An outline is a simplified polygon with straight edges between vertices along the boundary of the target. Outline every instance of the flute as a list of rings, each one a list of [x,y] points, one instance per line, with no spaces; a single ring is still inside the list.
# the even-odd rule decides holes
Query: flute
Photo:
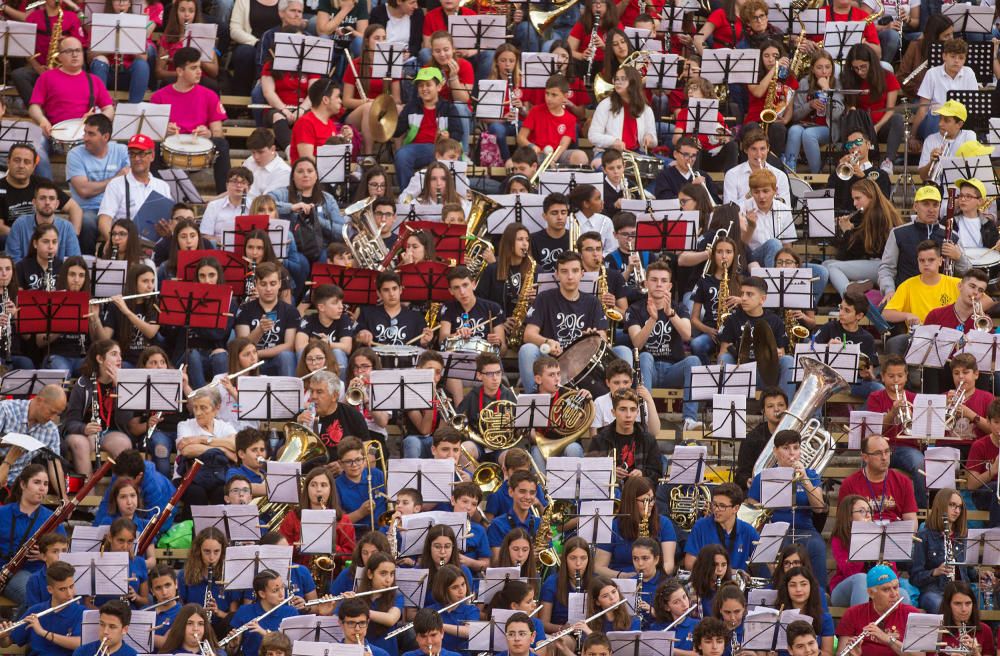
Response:
[[[475,595],[471,594],[457,601],[442,608],[437,612],[444,613],[449,611],[472,599]],[[386,634],[386,639],[388,639],[405,632],[412,628],[414,623],[410,622]]]
[[[217,379],[198,389],[207,389],[221,384],[222,379],[231,380],[243,374],[262,366],[266,363],[263,359],[256,363],[237,372],[227,375],[223,378]],[[189,401],[193,397],[198,390],[196,390],[186,397]]]
[[[82,599],[82,596],[76,596],[71,599],[58,605],[34,614],[36,618],[40,618],[51,613],[57,612],[62,609]],[[27,623],[27,619],[23,619],[20,621],[15,623],[0,631],[0,636],[8,634]]]
[[[570,627],[552,636],[541,642],[537,643],[534,649],[537,651],[542,649],[551,643],[556,641],[565,636],[578,630],[574,627]],[[622,599],[611,606],[583,620],[583,623],[586,624],[610,612],[625,603],[628,600]]]
[[[671,631],[678,625],[682,622],[694,611],[697,606],[692,604],[683,614],[662,630],[663,631]]]
[[[158,608],[180,599],[179,595],[176,595],[168,599],[145,607],[140,610],[146,611],[153,610]]]
[[[283,606],[289,603],[294,597],[291,596],[286,598],[271,609],[236,629],[218,643],[219,647],[224,647],[230,642],[249,630],[251,624],[255,622],[259,623],[262,620],[276,611]]]
[[[124,296],[120,298],[123,300],[130,300],[159,295],[160,291],[151,291],[153,292],[142,293]],[[114,301],[113,297],[92,299],[89,302],[90,305],[96,305],[108,303]]]
[[[335,603],[347,597],[346,593],[337,595],[330,595],[304,602],[304,606],[307,607],[329,603]],[[363,592],[354,593],[353,597],[361,597],[379,594],[388,591],[397,590],[398,586],[389,587]]]

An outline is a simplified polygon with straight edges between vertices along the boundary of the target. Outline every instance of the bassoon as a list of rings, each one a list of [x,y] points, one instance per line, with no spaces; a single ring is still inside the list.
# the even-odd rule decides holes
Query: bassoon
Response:
[[[179,502],[203,464],[200,460],[194,459],[188,471],[183,478],[176,491],[160,514],[156,518],[143,532],[136,544],[136,554],[144,554],[153,541],[167,519],[172,513],[175,507]]]

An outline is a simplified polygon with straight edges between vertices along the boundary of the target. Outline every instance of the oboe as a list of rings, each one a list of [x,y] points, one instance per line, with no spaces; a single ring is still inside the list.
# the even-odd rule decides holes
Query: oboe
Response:
[[[4,286],[0,295],[0,306],[1,304],[0,313],[7,318],[7,323],[0,327],[2,331],[2,338],[0,338],[0,348],[2,348],[2,355],[4,362],[10,359],[12,352],[13,315],[9,312],[7,308],[10,301],[8,287]]]

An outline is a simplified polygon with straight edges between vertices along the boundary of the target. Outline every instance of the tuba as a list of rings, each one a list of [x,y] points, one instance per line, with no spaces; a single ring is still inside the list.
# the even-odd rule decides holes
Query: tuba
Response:
[[[493,252],[493,245],[484,238],[486,234],[487,226],[486,218],[492,213],[501,208],[500,204],[483,194],[469,188],[469,193],[472,197],[472,205],[468,215],[465,252],[465,265],[471,273],[473,282],[477,283],[479,278],[487,264],[487,253]]]
[[[529,264],[528,269],[521,277],[521,285],[517,302],[511,314],[507,340],[509,349],[514,350],[518,349],[522,343],[526,317],[529,307],[529,294],[534,285],[534,277],[536,269],[536,261],[528,254],[526,258]]]
[[[287,422],[284,427],[285,443],[276,461],[286,463],[296,462],[303,463],[314,459],[327,457],[327,450],[319,436],[303,425],[293,422]],[[261,517],[271,513],[271,517],[267,522],[267,528],[272,531],[280,522],[289,509],[288,504],[270,502],[265,495],[254,499],[252,503],[257,506]]]
[[[355,261],[359,267],[379,270],[388,251],[383,241],[371,210],[375,200],[371,198],[359,201],[345,208],[344,213],[348,220],[342,228],[342,236],[344,243],[348,246]],[[349,235],[349,229],[353,226],[355,233],[353,239]]]

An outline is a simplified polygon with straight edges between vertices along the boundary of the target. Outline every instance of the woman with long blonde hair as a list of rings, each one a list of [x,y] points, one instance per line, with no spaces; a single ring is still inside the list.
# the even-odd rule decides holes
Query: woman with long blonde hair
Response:
[[[851,192],[856,212],[852,215],[845,215],[837,218],[837,242],[839,246],[836,258],[823,262],[830,274],[829,281],[842,297],[851,283],[869,281],[874,286],[877,282],[883,248],[892,229],[904,223],[899,213],[875,182],[863,178],[852,185]]]

